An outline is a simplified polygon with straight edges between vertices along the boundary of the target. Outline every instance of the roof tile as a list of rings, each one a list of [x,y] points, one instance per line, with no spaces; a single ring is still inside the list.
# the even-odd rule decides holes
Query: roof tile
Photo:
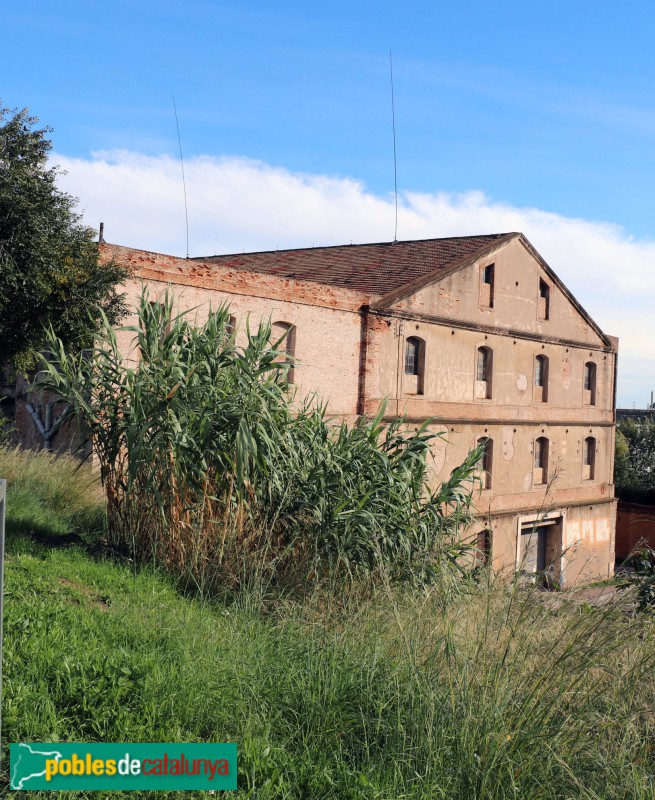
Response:
[[[373,294],[384,295],[440,270],[446,270],[460,261],[468,258],[472,260],[513,234],[484,235],[422,240],[271,251],[196,258],[192,261],[220,265],[226,268],[258,272],[279,277],[318,282]]]

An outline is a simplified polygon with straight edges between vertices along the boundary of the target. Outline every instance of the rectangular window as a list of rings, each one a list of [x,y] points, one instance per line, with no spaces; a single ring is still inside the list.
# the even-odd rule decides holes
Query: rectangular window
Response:
[[[494,284],[495,268],[493,264],[492,265],[488,265],[481,269],[480,292],[480,308],[493,308],[494,302]]]
[[[492,363],[493,355],[490,348],[484,346],[477,348],[476,359],[475,374],[476,378],[475,389],[475,399],[490,399],[492,386]]]
[[[539,284],[538,313],[539,319],[544,320],[548,320],[550,316],[550,287],[544,280],[540,279]]]
[[[583,480],[593,480],[595,476],[596,439],[591,436],[586,438],[584,442],[583,459]]]

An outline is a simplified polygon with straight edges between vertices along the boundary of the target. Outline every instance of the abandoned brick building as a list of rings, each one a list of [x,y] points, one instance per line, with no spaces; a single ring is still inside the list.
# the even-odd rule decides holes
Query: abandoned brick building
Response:
[[[411,425],[431,418],[433,430],[444,433],[432,449],[432,481],[441,481],[481,439],[486,441],[486,452],[475,502],[479,521],[472,534],[498,571],[520,569],[531,574],[547,568],[562,586],[612,574],[616,513],[613,474],[617,340],[604,334],[521,233],[277,251],[188,259],[101,243],[101,259],[115,258],[130,267],[132,276],[125,286],[130,306],[135,307],[144,283],[154,301],[171,285],[178,311],[192,309],[199,322],[208,309],[228,302],[240,338],[245,320],[271,319],[277,335],[287,331],[287,349],[297,362],[291,378],[301,396],[313,392],[328,402],[329,412],[352,420],[364,413],[373,414],[386,398],[388,418],[404,415]],[[120,333],[125,354],[134,346],[129,333]]]
[[[528,573],[548,568],[562,585],[612,574],[616,509],[613,487],[614,424],[617,340],[604,334],[521,233],[277,251],[187,259],[105,244],[100,245],[102,258],[116,258],[133,269],[126,290],[132,306],[146,283],[153,299],[172,286],[178,310],[192,309],[199,316],[227,301],[239,332],[239,323],[271,318],[277,333],[287,332],[287,348],[298,364],[291,377],[300,394],[316,393],[328,402],[329,412],[351,420],[364,413],[374,413],[385,398],[389,417],[404,415],[411,424],[433,419],[432,428],[445,434],[433,448],[433,481],[442,480],[481,439],[488,444],[476,500],[479,522],[474,534],[497,570],[521,568]],[[128,333],[122,335],[124,353],[132,346]]]

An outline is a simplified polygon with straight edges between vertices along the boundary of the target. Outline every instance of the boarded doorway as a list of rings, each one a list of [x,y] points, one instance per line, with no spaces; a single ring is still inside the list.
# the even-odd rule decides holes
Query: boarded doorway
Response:
[[[559,585],[561,581],[562,535],[562,517],[551,519],[543,519],[522,523],[520,528],[519,557],[519,569],[522,574],[532,581],[538,580],[546,585]]]

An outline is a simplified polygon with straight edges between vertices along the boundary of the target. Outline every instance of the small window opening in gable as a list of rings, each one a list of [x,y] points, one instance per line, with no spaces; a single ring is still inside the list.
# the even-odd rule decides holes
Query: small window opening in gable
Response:
[[[547,402],[548,396],[548,369],[549,359],[544,355],[537,355],[535,359],[535,381],[534,396],[535,402]]]
[[[296,326],[287,322],[276,322],[272,324],[271,343],[280,353],[276,360],[287,365],[286,377],[285,381],[287,385],[294,383],[296,342]]]
[[[493,451],[493,440],[489,437],[481,437],[477,442],[477,447],[484,447],[483,454],[480,463],[480,471],[481,487],[484,491],[492,488]]]
[[[425,344],[424,340],[418,337],[412,336],[407,338],[405,345],[404,372],[405,373],[404,388],[404,392],[408,394],[424,394],[425,354]]]
[[[583,480],[594,480],[595,476],[596,446],[596,440],[593,436],[585,437],[583,456]]]
[[[596,405],[596,377],[597,373],[596,364],[593,362],[586,362],[584,366],[583,402],[586,405]]]
[[[494,304],[494,288],[495,266],[492,264],[481,268],[480,295],[480,308],[493,308]]]
[[[539,319],[544,320],[548,320],[550,317],[550,287],[543,279],[539,279],[538,313]]]
[[[492,382],[493,354],[490,348],[484,346],[477,348],[476,375],[476,382],[475,395],[476,399],[491,399],[492,395]]]
[[[534,457],[533,481],[535,485],[547,484],[548,475],[549,440],[545,437],[540,437],[535,440]]]

